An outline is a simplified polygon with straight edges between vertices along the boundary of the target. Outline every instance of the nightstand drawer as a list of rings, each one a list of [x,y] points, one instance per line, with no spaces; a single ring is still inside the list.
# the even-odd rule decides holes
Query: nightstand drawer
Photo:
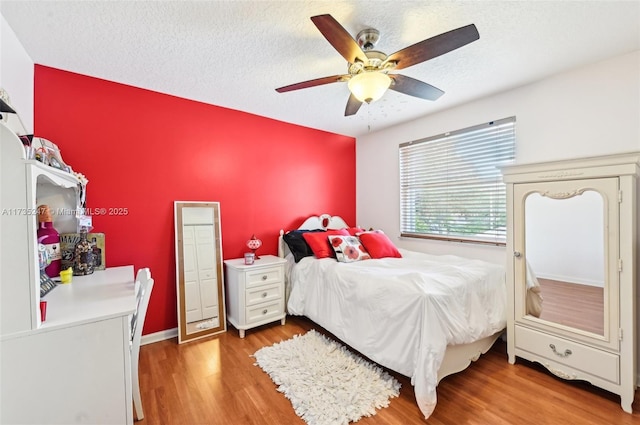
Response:
[[[282,297],[281,289],[283,285],[277,284],[272,284],[274,285],[269,285],[257,287],[251,287],[246,290],[246,299],[245,301],[247,306],[251,306],[257,304],[267,302],[280,300]]]
[[[278,267],[263,268],[263,269],[248,271],[246,273],[246,287],[262,285],[273,283],[283,282],[283,267],[277,266]]]
[[[248,307],[246,311],[246,315],[247,325],[255,322],[260,322],[268,320],[273,317],[278,317],[282,315],[282,311],[281,304],[280,300],[270,303],[261,304],[253,307]]]
[[[557,364],[566,366],[574,370],[566,374],[565,379],[585,379],[580,373],[585,373],[615,383],[620,383],[619,356],[614,354],[580,344],[520,326],[515,326],[515,342],[516,348],[527,351],[538,356],[546,358]]]

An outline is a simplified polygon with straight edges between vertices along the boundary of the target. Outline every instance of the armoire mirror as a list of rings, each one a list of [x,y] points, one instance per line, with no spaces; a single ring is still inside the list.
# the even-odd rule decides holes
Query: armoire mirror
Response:
[[[181,343],[215,334],[226,330],[226,324],[224,298],[223,262],[221,241],[220,208],[219,202],[174,201],[177,297],[178,321],[178,341]]]
[[[527,299],[521,312],[526,319],[538,320],[551,326],[561,327],[603,338],[609,333],[610,322],[608,301],[616,287],[615,279],[611,273],[612,265],[608,264],[609,254],[608,229],[614,216],[608,210],[612,203],[607,194],[616,192],[611,179],[595,179],[589,182],[575,183],[570,181],[539,184],[528,189],[526,184],[518,186],[520,190],[530,191],[523,193],[523,234],[518,239],[521,245],[518,253],[524,255],[525,262],[518,263],[528,269],[519,271],[526,276],[527,298],[534,291],[541,296],[541,303],[536,306]]]

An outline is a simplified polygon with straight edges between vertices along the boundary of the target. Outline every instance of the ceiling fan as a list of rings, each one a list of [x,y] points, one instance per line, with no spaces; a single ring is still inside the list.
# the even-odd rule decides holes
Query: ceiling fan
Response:
[[[449,31],[414,44],[387,56],[382,52],[373,50],[380,37],[379,31],[371,28],[360,31],[356,37],[357,41],[329,14],[310,17],[312,21],[327,40],[348,61],[348,73],[315,79],[277,88],[276,91],[280,93],[338,82],[347,82],[351,93],[345,109],[345,116],[350,116],[357,113],[363,102],[370,103],[378,99],[389,89],[412,96],[429,100],[436,100],[445,92],[431,85],[404,75],[390,73],[431,59],[461,47],[479,39],[479,33],[473,24]]]

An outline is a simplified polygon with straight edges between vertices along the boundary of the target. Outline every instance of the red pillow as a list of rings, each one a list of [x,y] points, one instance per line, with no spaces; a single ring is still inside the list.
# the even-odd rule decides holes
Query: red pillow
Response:
[[[376,231],[360,233],[358,236],[362,244],[369,253],[371,257],[375,259],[389,257],[401,258],[402,256],[391,240],[382,231],[378,230]]]
[[[351,236],[356,236],[357,233],[360,233],[365,232],[365,229],[358,227],[351,227],[346,229]]]
[[[317,258],[335,258],[335,253],[329,242],[328,237],[330,235],[338,235],[349,236],[348,230],[342,229],[340,230],[330,230],[323,232],[316,232],[304,233],[303,236],[305,240]]]

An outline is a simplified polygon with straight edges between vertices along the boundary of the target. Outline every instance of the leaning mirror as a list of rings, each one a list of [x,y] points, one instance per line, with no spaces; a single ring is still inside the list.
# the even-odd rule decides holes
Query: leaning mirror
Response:
[[[174,201],[177,300],[178,320],[178,342],[181,343],[226,331],[226,326],[223,285],[223,267],[220,218],[220,207],[218,202]]]

